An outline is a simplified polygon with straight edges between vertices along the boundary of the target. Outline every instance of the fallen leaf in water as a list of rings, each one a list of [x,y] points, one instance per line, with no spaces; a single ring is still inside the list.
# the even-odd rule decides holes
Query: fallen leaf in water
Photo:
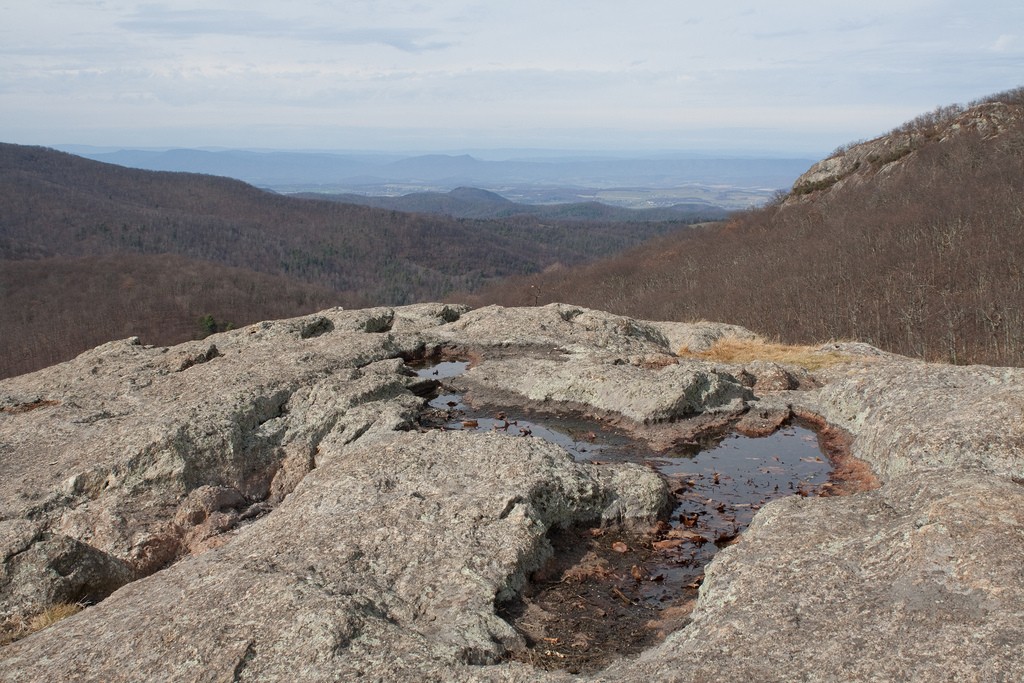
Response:
[[[819,463],[823,462],[821,458],[819,457],[816,457],[812,458],[801,458],[799,459],[803,462],[812,463]]]
[[[634,579],[639,582],[645,580],[645,576],[638,566],[634,564],[631,568],[631,574]]]
[[[562,577],[562,582],[574,582],[581,583],[593,579],[603,579],[609,577],[612,573],[607,562],[592,552],[588,552],[580,561],[579,563],[565,570]]]
[[[719,533],[715,541],[716,545],[721,547],[731,545],[737,542],[739,538],[739,531],[734,529],[732,531]]]
[[[699,515],[695,513],[696,514],[690,515],[680,515],[680,520],[686,528],[690,528],[695,527],[699,519]]]
[[[598,537],[603,536],[606,532],[603,528],[596,528],[589,529],[587,533],[592,537]]]
[[[475,428],[479,426],[478,420],[464,420],[461,425],[465,428]]]
[[[612,550],[619,553],[625,553],[629,551],[629,547],[625,543],[620,541],[616,541],[611,545]]]
[[[659,521],[652,529],[650,533],[653,535],[663,534],[671,529],[670,525],[664,521]]]
[[[682,473],[675,473],[673,474],[666,474],[666,477],[671,485],[678,486],[684,486],[688,484],[686,479],[689,475]]]
[[[668,539],[670,540],[657,541],[652,543],[653,548],[657,550],[669,550],[678,547],[684,543],[684,541],[679,539]]]
[[[668,533],[669,538],[680,539],[692,542],[698,545],[707,542],[707,538],[704,536],[695,532],[684,529],[675,529]]]

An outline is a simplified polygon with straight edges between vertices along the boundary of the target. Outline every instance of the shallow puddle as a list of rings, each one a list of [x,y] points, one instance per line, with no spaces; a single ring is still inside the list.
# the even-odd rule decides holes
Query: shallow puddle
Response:
[[[702,577],[704,568],[719,548],[734,542],[765,503],[785,495],[819,495],[830,488],[831,462],[820,448],[817,434],[808,427],[791,424],[766,437],[752,438],[731,433],[715,446],[692,455],[661,455],[648,461],[669,480],[675,502],[668,528],[660,530],[651,547],[662,556],[657,567],[665,579],[641,590],[644,600],[672,600],[681,587],[689,586]]]
[[[642,447],[634,439],[591,421],[546,414],[540,415],[514,407],[504,411],[478,410],[464,403],[461,394],[447,393],[443,390],[428,403],[435,413],[424,417],[425,425],[451,430],[498,431],[514,437],[531,437],[540,438],[563,447],[576,459],[588,461],[615,460],[637,461],[642,459]],[[442,381],[460,375],[466,370],[468,363],[456,361],[446,361],[417,370],[418,376]]]
[[[812,426],[792,423],[768,437],[752,438],[734,434],[723,435],[699,451],[654,452],[642,442],[598,422],[507,407],[500,411],[481,411],[465,404],[460,394],[440,390],[423,418],[424,426],[460,430],[498,431],[516,438],[542,438],[562,446],[577,460],[598,463],[624,461],[644,463],[660,472],[668,480],[674,506],[669,518],[646,533],[628,534],[618,530],[586,529],[555,530],[548,536],[556,552],[548,566],[537,572],[518,600],[500,607],[503,616],[523,634],[530,647],[514,657],[543,667],[593,672],[620,656],[639,652],[686,623],[706,566],[720,548],[735,542],[761,506],[782,495],[829,495],[833,466]],[[421,376],[442,382],[466,371],[466,362],[443,362],[417,371]]]

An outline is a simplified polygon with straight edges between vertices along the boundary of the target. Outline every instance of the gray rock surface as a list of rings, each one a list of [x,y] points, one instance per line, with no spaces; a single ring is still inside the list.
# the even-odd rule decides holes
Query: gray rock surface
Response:
[[[219,678],[242,680],[329,680],[362,676],[381,679],[437,674],[466,665],[495,663],[519,635],[494,613],[494,603],[520,589],[528,572],[539,568],[551,552],[544,535],[551,526],[609,518],[651,521],[665,501],[665,484],[651,471],[635,465],[612,472],[574,463],[564,451],[543,441],[451,432],[364,437],[350,447],[337,440],[319,454],[321,463],[267,519],[243,529],[226,545],[134,583],[79,616],[52,626],[47,635],[80,645],[62,656],[45,656],[42,634],[8,647],[5,678],[13,680],[70,679],[94,681]],[[194,620],[203,622],[205,637],[189,625]]]
[[[995,476],[935,472],[913,473],[873,491],[846,498],[782,498],[761,510],[742,542],[721,552],[710,566],[690,625],[626,666],[614,666],[603,679],[722,681],[744,680],[885,681],[1024,681],[1024,658],[1018,648],[1024,637],[1024,570],[1020,561],[1024,518],[1024,487]]]
[[[676,355],[669,339],[657,324],[563,304],[551,304],[542,307],[513,309],[491,306],[467,312],[452,324],[432,330],[432,337],[439,343],[465,348],[471,351],[486,350],[489,356],[504,355],[535,355],[547,352],[570,353],[577,351],[584,353],[606,352],[611,354],[647,356],[652,355]]]
[[[1022,681],[1024,516],[1024,372],[1016,369],[930,365],[850,345],[845,363],[815,373],[773,362],[737,366],[679,359],[674,352],[749,332],[729,325],[644,322],[571,306],[475,310],[433,304],[357,311],[335,309],[292,320],[267,322],[171,348],[147,347],[134,340],[110,342],[67,363],[0,383],[0,622],[26,618],[51,604],[84,600],[92,607],[0,649],[0,680],[565,680],[571,676],[504,660],[522,638],[496,611],[551,554],[547,531],[580,522],[609,526],[649,524],[665,505],[666,486],[651,470],[635,465],[585,465],[538,439],[418,430],[426,383],[401,359],[444,352],[466,353],[476,364],[462,379],[477,393],[592,412],[643,432],[697,413],[731,421],[750,408],[746,423],[753,432],[791,412],[814,414],[850,432],[853,453],[871,464],[884,486],[843,498],[783,498],[762,508],[740,542],[722,551],[710,566],[688,625],[640,655],[585,678],[597,680]]]
[[[839,374],[816,394],[812,407],[834,424],[857,435],[857,456],[869,461],[884,480],[919,469],[970,469],[1024,479],[1024,370],[1016,368],[970,367],[919,363],[896,359],[848,369]]]
[[[756,338],[755,333],[738,326],[707,322],[686,323],[670,322],[656,322],[650,323],[663,333],[667,341],[669,350],[675,353],[686,352],[698,353],[709,350],[716,341],[724,337],[730,337],[747,340]]]
[[[510,399],[550,407],[579,407],[593,413],[620,416],[639,424],[664,422],[696,414],[721,411],[742,413],[745,401],[754,395],[733,376],[709,363],[691,360],[655,368],[640,367],[590,356],[574,355],[561,360],[521,359],[487,361],[470,370],[455,384],[467,387],[478,395],[488,392],[516,395]]]

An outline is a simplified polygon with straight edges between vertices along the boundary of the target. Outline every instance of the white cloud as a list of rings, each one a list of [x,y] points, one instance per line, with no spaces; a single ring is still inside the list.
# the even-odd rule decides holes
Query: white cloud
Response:
[[[1013,50],[1018,40],[1018,35],[1001,34],[996,40],[991,49],[995,52],[1009,52]]]
[[[396,0],[300,1],[249,0],[244,6],[223,0],[154,3],[39,1],[10,7],[0,31],[0,122],[9,140],[42,143],[73,142],[83,129],[113,145],[124,132],[152,130],[151,146],[186,144],[187,131],[225,131],[273,147],[267,131],[284,131],[281,145],[309,131],[306,146],[343,146],[353,130],[392,132],[395,138],[432,130],[425,142],[475,135],[536,146],[567,137],[616,144],[662,137],[667,146],[699,138],[701,131],[735,130],[734,142],[762,145],[771,134],[790,145],[794,139],[827,151],[840,143],[882,132],[921,111],[1020,85],[1017,36],[1004,33],[1007,26],[1024,25],[1024,4],[998,0],[979,13],[952,0],[821,2],[811,11],[803,0],[779,0],[771,5],[745,0],[712,6],[656,0],[628,7],[610,0],[522,0],[516,3],[446,0],[425,3]]]

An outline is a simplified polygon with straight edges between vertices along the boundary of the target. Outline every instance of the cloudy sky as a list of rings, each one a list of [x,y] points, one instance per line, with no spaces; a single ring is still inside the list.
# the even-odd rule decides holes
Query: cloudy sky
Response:
[[[215,146],[288,149],[439,151],[491,148],[539,148],[577,150],[750,150],[823,155],[842,143],[877,135],[924,111],[1024,85],[1024,4],[1019,0],[773,0],[725,0],[699,3],[686,0],[518,0],[511,2],[364,0],[282,0],[136,2],[129,0],[0,0],[0,141],[26,144],[173,147]]]

